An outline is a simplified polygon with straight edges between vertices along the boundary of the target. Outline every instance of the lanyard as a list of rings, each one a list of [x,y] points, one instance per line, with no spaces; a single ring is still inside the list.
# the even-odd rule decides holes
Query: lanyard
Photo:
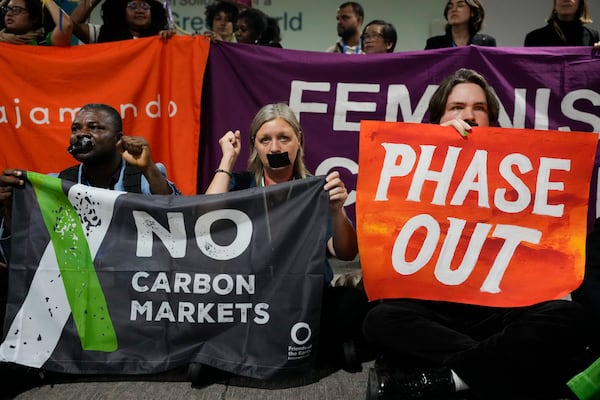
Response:
[[[359,41],[354,50],[353,49],[354,54],[360,54],[360,53],[362,46],[362,39],[359,39]],[[342,41],[340,46],[342,51],[342,54],[346,54],[346,50],[349,48],[352,48],[352,46],[348,46],[345,42],[346,41]]]

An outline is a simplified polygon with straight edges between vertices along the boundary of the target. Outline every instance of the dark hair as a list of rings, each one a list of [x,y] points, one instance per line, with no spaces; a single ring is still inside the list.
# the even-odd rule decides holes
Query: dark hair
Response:
[[[339,9],[344,8],[350,6],[352,7],[354,13],[358,16],[364,19],[364,12],[363,8],[360,3],[354,2],[343,2],[339,7]]]
[[[577,20],[584,24],[592,23],[593,21],[590,14],[588,0],[580,0],[578,8],[575,16]],[[557,17],[556,9],[555,8],[556,0],[553,0],[553,8],[551,13],[547,21],[548,22],[555,20]]]
[[[280,28],[278,22],[278,20],[272,17],[267,17],[267,28],[263,36],[263,40],[259,40],[258,44],[263,45],[274,47],[281,47],[281,37]]]
[[[25,7],[28,11],[30,22],[31,20],[33,30],[36,30],[42,27],[46,19],[46,15],[44,15],[43,11],[45,8],[40,0],[25,0]]]
[[[370,25],[378,25],[382,27],[382,32],[385,43],[390,43],[393,45],[386,51],[389,53],[393,52],[397,43],[397,33],[395,28],[392,24],[387,22],[383,20],[372,20],[364,27],[363,32],[364,33]]]
[[[78,113],[83,111],[92,110],[97,110],[105,112],[109,117],[112,123],[113,127],[119,138],[123,135],[122,118],[118,111],[112,107],[106,104],[100,103],[90,103],[81,107]]]
[[[218,1],[207,6],[205,10],[205,21],[208,28],[212,30],[214,18],[221,12],[225,13],[228,17],[230,22],[234,25],[237,20],[238,16],[238,8],[234,5],[230,3],[221,1]]]
[[[28,18],[32,26],[31,30],[36,31],[41,28],[43,28],[43,32],[37,40],[37,42],[41,42],[45,40],[46,33],[52,31],[55,27],[54,21],[49,11],[45,8],[40,0],[25,0],[25,7],[28,13]],[[4,18],[1,18],[0,29],[5,29],[6,27],[4,22]],[[0,1],[0,5],[7,6],[10,0]]]
[[[126,20],[126,7],[130,0],[105,0],[102,6],[102,16],[103,24],[99,32],[98,42],[108,42],[131,39],[133,38]],[[146,37],[158,35],[159,31],[168,29],[168,23],[166,11],[161,2],[157,0],[144,0],[150,5],[151,23],[148,29],[141,33],[141,37]]]
[[[238,16],[238,21],[244,19],[246,22],[249,33],[250,31],[251,42],[256,44],[277,47],[281,47],[280,43],[281,39],[280,34],[280,28],[276,19],[269,16],[260,10],[255,8],[249,8],[241,11]]]
[[[471,38],[473,36],[481,30],[485,15],[485,13],[481,3],[479,0],[464,0],[470,9],[471,15],[469,19],[468,26]],[[444,10],[444,17],[447,21],[448,7],[451,0],[448,1]],[[450,33],[451,29],[451,25],[446,23],[445,32]]]
[[[439,124],[441,119],[445,112],[447,102],[451,92],[457,84],[468,83],[472,83],[481,87],[484,91],[488,108],[488,118],[491,126],[497,125],[499,114],[499,102],[492,88],[484,77],[479,73],[471,69],[461,68],[445,79],[431,97],[428,108],[430,123]]]
[[[49,12],[42,4],[41,0],[25,0],[25,8],[27,9],[30,22],[32,23],[32,30],[36,30],[40,28],[44,28],[46,32],[52,31],[55,25],[51,16]],[[2,6],[8,6],[9,0],[0,2]],[[4,27],[4,21],[3,24]]]
[[[238,22],[241,20],[245,20],[250,36],[251,42],[258,43],[261,37],[266,30],[268,25],[267,16],[264,12],[254,8],[249,8],[241,11],[238,16]]]

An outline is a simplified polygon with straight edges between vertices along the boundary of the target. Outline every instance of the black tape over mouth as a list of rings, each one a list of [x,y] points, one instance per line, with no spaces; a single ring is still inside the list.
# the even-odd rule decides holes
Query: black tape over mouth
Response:
[[[79,154],[89,152],[94,146],[94,145],[89,137],[81,137],[73,144],[68,147],[67,150],[70,154]]]
[[[269,167],[274,168],[279,168],[287,166],[291,164],[291,162],[289,158],[288,152],[284,152],[282,153],[278,153],[270,154],[272,153],[267,154],[267,158],[269,165]]]

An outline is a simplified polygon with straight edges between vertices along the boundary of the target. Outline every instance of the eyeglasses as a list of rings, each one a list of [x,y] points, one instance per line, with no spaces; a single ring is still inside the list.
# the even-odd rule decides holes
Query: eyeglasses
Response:
[[[28,13],[28,11],[26,8],[18,6],[5,6],[1,8],[1,9],[4,14],[8,14],[9,13],[13,15],[19,15],[23,13]]]
[[[375,33],[369,34],[366,33],[362,35],[361,38],[363,41],[372,40],[377,40],[378,38],[382,38],[384,37],[383,34],[379,33]]]
[[[128,2],[126,7],[129,9],[133,10],[137,10],[138,8],[144,11],[147,11],[151,9],[151,7],[148,3],[144,2],[131,1],[129,2]]]

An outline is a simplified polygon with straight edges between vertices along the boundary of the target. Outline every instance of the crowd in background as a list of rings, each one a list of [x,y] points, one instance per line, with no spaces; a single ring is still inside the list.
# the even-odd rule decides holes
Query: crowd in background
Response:
[[[97,43],[138,38],[158,35],[165,40],[178,33],[185,34],[171,19],[170,3],[164,3],[158,0],[104,0],[101,9],[102,24],[89,23],[91,14],[102,0],[80,0],[69,16],[54,1],[28,0],[1,0],[0,4],[3,16],[1,23],[0,42],[23,44],[66,46],[73,43]],[[208,29],[201,33],[214,41],[225,41],[277,47],[282,47],[281,29],[277,19],[252,6],[252,1],[232,0],[217,0],[205,7],[205,18]],[[396,47],[398,34],[393,24],[381,18],[365,22],[365,10],[359,2],[343,2],[337,10],[337,33],[340,39],[324,51],[351,54],[392,53]],[[587,26],[592,21],[588,0],[555,0],[546,25],[528,33],[524,39],[524,46],[600,46],[600,39],[598,31]],[[442,11],[446,21],[445,34],[428,38],[424,46],[425,50],[470,45],[497,46],[496,40],[492,35],[481,32],[485,16],[483,5],[479,0],[449,0]]]

